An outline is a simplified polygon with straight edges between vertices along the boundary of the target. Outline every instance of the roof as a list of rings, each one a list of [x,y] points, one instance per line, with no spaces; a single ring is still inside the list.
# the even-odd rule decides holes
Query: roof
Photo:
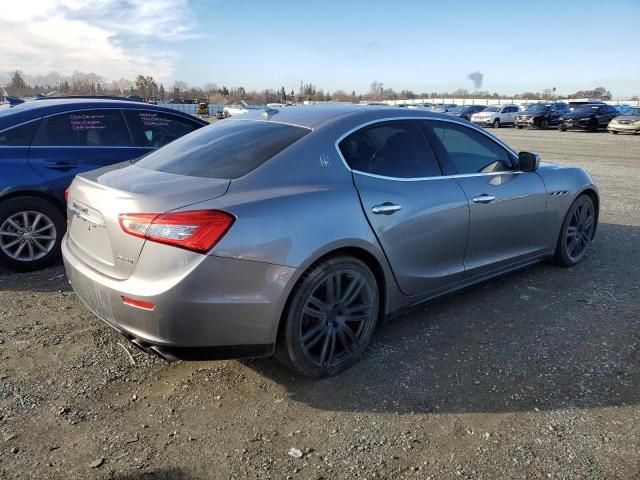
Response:
[[[124,100],[93,98],[48,98],[44,99],[31,100],[12,107],[0,109],[0,130],[4,129],[16,124],[21,123],[44,116],[68,111],[72,111],[76,107],[81,109],[98,108],[110,108],[156,110],[196,119],[204,125],[206,122],[191,115],[170,108],[128,100]]]
[[[360,117],[372,119],[385,116],[394,117],[404,117],[445,118],[449,120],[456,118],[445,114],[422,110],[402,108],[395,108],[391,106],[377,106],[358,104],[335,104],[331,105],[311,106],[300,106],[272,109],[270,114],[264,109],[232,117],[228,120],[258,120],[289,124],[307,128],[314,128],[347,118]]]

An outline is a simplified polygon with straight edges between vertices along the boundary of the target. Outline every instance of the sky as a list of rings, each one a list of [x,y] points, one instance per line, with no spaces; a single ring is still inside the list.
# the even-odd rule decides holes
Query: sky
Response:
[[[0,41],[0,73],[18,69],[34,76],[54,70],[67,75],[74,70],[95,73],[110,80],[133,78],[138,74],[150,75],[167,86],[180,79],[195,87],[210,83],[228,87],[243,86],[248,90],[283,87],[297,91],[301,82],[312,83],[328,92],[338,89],[366,93],[374,79],[397,91],[407,89],[419,93],[475,88],[468,74],[477,70],[483,74],[482,90],[510,94],[556,87],[558,94],[604,86],[616,97],[640,95],[640,57],[639,50],[640,0],[618,0],[614,3],[590,0],[491,1],[333,0],[316,1],[254,0],[19,0],[1,0]]]

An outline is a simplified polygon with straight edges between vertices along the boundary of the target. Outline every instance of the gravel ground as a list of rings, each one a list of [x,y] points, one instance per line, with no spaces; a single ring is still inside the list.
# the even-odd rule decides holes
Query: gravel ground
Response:
[[[168,364],[132,349],[124,340],[85,311],[68,287],[61,265],[33,274],[0,275],[0,478],[229,479],[235,478],[314,479],[350,478],[489,479],[546,478],[569,479],[640,479],[640,137],[570,132],[498,130],[497,134],[518,149],[539,151],[548,160],[586,167],[600,186],[603,199],[600,229],[587,259],[572,270],[542,264],[452,296],[380,327],[366,358],[349,371],[335,378],[315,381],[295,377],[271,360],[205,362]]]

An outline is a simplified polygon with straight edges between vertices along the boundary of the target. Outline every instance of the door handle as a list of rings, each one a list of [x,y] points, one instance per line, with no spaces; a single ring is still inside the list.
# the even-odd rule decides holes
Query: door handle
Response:
[[[394,204],[390,202],[384,202],[383,204],[372,206],[372,213],[377,214],[390,215],[403,208],[401,205]]]
[[[492,202],[497,197],[484,194],[473,198],[473,203],[486,204]]]
[[[43,163],[45,167],[50,169],[63,170],[70,170],[77,167],[78,165],[74,163],[70,163],[65,161],[57,162],[51,161],[47,161]]]

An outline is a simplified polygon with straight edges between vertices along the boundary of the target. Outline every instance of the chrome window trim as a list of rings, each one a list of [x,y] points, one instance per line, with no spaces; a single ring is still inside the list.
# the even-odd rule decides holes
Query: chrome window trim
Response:
[[[497,176],[498,175],[510,175],[524,173],[526,173],[519,170],[509,170],[511,171],[482,173],[464,174],[446,175],[427,177],[414,177],[410,178],[394,177],[385,176],[374,174],[358,171],[352,171],[352,173],[364,176],[381,179],[395,181],[406,181],[410,182],[417,181],[425,181],[445,179],[452,179],[472,177]]]
[[[38,118],[33,118],[11,126],[5,128],[1,130],[0,129],[0,134],[12,129],[15,128],[25,125],[29,123],[38,121],[43,120],[41,119],[45,117],[36,117]]]
[[[464,178],[469,177],[502,175],[509,174],[524,173],[519,170],[511,170],[503,172],[495,172],[466,174],[444,175],[425,177],[414,177],[408,178],[384,176],[352,169],[346,161],[339,147],[340,142],[353,133],[365,127],[378,123],[397,120],[428,120],[451,123],[469,128],[480,133],[501,146],[517,158],[518,154],[510,147],[500,140],[491,136],[487,132],[471,123],[467,125],[459,121],[449,119],[417,116],[404,116],[400,117],[387,117],[363,123],[358,126],[351,129],[339,137],[334,144],[338,154],[346,169],[352,173],[354,173],[375,178],[397,181],[419,181],[439,179]]]

